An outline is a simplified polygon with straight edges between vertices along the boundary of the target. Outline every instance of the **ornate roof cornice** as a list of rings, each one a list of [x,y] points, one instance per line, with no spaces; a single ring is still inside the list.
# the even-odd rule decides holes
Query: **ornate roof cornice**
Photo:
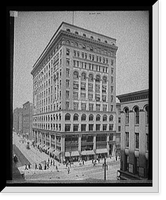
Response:
[[[58,49],[63,45],[65,45],[66,44],[62,44],[62,38],[65,39],[71,39],[71,38],[75,40],[84,42],[87,45],[91,45],[96,48],[102,48],[106,49],[110,51],[111,50],[115,52],[116,52],[118,48],[114,43],[112,44],[110,44],[95,40],[90,38],[75,34],[76,33],[67,32],[69,31],[60,30],[60,28],[62,25],[61,23],[61,25],[55,33],[43,51],[33,66],[33,71],[32,69],[31,73],[33,76],[38,68],[39,70],[39,66],[42,65],[44,64],[42,63],[46,63],[50,60],[53,55],[53,49],[57,44],[58,46],[57,50]]]
[[[147,99],[149,98],[149,90],[147,89],[148,90],[143,90],[135,92],[125,94],[119,95],[116,97],[119,99],[121,103],[126,102],[138,100]]]

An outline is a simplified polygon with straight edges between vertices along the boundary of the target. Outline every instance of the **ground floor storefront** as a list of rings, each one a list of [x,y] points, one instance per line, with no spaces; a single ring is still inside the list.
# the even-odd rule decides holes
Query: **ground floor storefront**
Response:
[[[34,144],[40,151],[44,152],[57,160],[60,162],[64,162],[69,161],[74,162],[82,160],[86,161],[91,160],[98,159],[106,157],[115,156],[116,152],[116,148],[115,139],[116,139],[115,132],[110,132],[88,133],[66,133],[68,134],[57,133],[52,131],[38,130],[34,129],[33,132],[33,136]]]

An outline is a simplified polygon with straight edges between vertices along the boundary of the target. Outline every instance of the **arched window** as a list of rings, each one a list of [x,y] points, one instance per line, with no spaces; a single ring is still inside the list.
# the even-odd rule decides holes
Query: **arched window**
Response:
[[[82,72],[81,76],[81,80],[86,80],[86,73],[84,72]]]
[[[101,115],[97,114],[96,119],[96,121],[100,121],[100,116]]]
[[[92,81],[93,81],[93,74],[89,74],[89,79],[87,80]]]
[[[110,115],[109,117],[109,121],[113,121],[113,115]]]
[[[147,104],[145,107],[145,121],[146,119],[145,123],[148,124],[149,124],[149,106]]]
[[[125,124],[129,124],[129,109],[127,107],[124,109],[125,115]]]
[[[100,75],[96,75],[96,82],[100,82]]]
[[[135,124],[139,124],[139,108],[136,106],[134,109],[134,114],[135,120]]]
[[[65,121],[70,120],[70,114],[68,112],[65,116]]]
[[[76,71],[73,72],[73,77],[74,79],[78,79],[79,77],[79,73]]]
[[[79,115],[75,113],[73,117],[73,121],[78,121]]]
[[[107,121],[107,115],[103,115],[103,121]]]
[[[89,117],[89,121],[93,121],[93,114],[90,114]]]
[[[106,84],[107,82],[107,77],[105,76],[103,76],[103,83]]]
[[[81,121],[85,121],[86,119],[86,115],[84,114],[82,114],[81,119]]]

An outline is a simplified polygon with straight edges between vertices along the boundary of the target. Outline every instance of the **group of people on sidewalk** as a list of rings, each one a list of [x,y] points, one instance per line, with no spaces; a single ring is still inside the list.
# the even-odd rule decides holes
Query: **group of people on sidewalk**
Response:
[[[32,168],[36,170],[38,169],[41,170],[45,170],[50,169],[51,166],[55,166],[58,173],[59,171],[57,164],[56,166],[55,160],[51,159],[48,158],[47,162],[46,159],[43,164],[43,162],[36,164],[38,163],[34,163],[34,168],[32,167],[30,163],[26,164],[25,165],[25,170],[32,169]]]

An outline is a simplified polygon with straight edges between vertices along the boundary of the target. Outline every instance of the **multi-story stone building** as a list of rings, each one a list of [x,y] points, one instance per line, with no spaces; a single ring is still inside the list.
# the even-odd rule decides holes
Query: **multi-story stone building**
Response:
[[[33,124],[33,135],[35,140],[40,146],[43,145],[49,152],[53,152],[56,157],[61,161],[71,158],[74,160],[83,159],[92,159],[97,156],[108,156],[114,153],[115,141],[116,117],[116,50],[117,52],[116,40],[110,37],[63,22],[58,29],[34,65],[31,73],[33,76],[33,103],[34,107]]]
[[[32,119],[33,115],[32,117],[33,113],[32,115],[33,108],[33,104],[28,101],[27,102],[23,104],[23,133],[26,137],[26,138],[30,139],[34,138],[32,136],[32,129],[33,117]]]
[[[120,167],[119,174],[120,179],[140,179],[148,177],[149,169],[149,133],[148,129],[149,115],[148,117],[149,109],[149,90],[144,90],[140,91],[117,96],[119,98],[121,106],[121,163]]]
[[[13,113],[13,127],[15,132],[21,134],[22,134],[23,130],[22,127],[23,129],[22,124],[22,108],[16,108]]]

